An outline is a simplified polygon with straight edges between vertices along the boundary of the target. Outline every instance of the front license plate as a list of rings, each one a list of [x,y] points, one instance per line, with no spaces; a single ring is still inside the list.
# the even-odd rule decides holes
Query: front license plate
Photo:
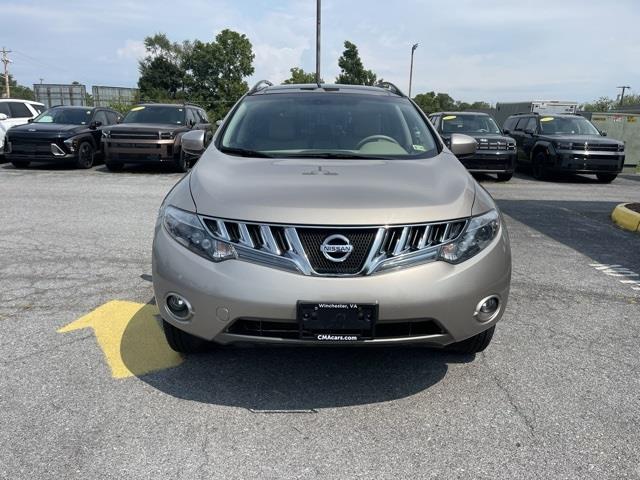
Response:
[[[297,314],[300,330],[300,338],[324,341],[354,341],[372,337],[378,314],[378,304],[338,303],[328,302],[324,303],[297,302]]]

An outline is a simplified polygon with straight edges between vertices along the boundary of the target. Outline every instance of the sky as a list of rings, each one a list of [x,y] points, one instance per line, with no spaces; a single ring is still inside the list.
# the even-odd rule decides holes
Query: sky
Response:
[[[633,93],[640,92],[640,2],[636,0],[557,0],[515,1],[491,0],[462,0],[444,1],[397,0],[390,2],[351,0],[322,0],[322,77],[331,82],[339,73],[338,61],[345,39],[357,44],[365,67],[404,90],[408,89],[411,45],[420,43],[415,53],[413,95],[427,91],[446,92],[456,100],[497,102],[540,99],[590,101],[602,96],[616,97],[618,85],[630,85]],[[137,86],[138,61],[144,54],[143,37],[164,31],[172,41],[193,40],[211,41],[224,27],[246,34],[253,44],[255,73],[247,82],[251,83],[263,78],[279,83],[289,76],[289,68],[298,66],[312,72],[315,68],[315,0],[154,0],[107,0],[89,2],[85,0],[0,0],[0,46],[12,50],[10,71],[20,84],[47,83],[69,83],[74,80],[87,85]]]

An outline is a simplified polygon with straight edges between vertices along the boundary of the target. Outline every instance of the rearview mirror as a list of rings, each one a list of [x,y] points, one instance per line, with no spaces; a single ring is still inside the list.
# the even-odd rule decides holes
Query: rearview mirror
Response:
[[[195,130],[185,133],[182,137],[181,142],[182,146],[182,150],[187,153],[194,154],[200,154],[205,148],[204,142],[205,138],[205,132],[202,130]]]
[[[475,154],[477,150],[477,143],[475,139],[467,135],[455,133],[451,135],[450,146],[451,151],[455,156],[459,158],[463,158],[471,156]]]
[[[0,113],[0,120],[5,120],[9,117],[6,114],[2,113]]]

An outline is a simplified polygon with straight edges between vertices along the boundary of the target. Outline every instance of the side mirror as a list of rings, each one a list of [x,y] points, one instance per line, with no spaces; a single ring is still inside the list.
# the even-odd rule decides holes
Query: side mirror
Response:
[[[449,148],[454,155],[459,158],[463,158],[471,156],[475,154],[478,146],[476,141],[474,138],[467,135],[455,133],[451,135],[450,146]]]
[[[602,131],[600,132],[601,136],[605,137],[607,136],[607,132],[606,131]]]
[[[182,136],[181,140],[182,150],[190,154],[200,154],[204,151],[205,147],[204,143],[205,141],[205,130],[195,130],[186,133]]]
[[[524,132],[526,134],[531,135],[535,134],[535,130],[531,129],[525,129]]]
[[[0,113],[0,120],[5,120],[9,117],[6,114],[2,113]],[[31,121],[31,119],[28,120]]]
[[[89,124],[89,128],[93,130],[94,130],[102,126],[102,122],[98,121],[93,121]]]
[[[512,132],[508,129],[504,129],[503,132],[506,135],[510,135],[511,133]]]

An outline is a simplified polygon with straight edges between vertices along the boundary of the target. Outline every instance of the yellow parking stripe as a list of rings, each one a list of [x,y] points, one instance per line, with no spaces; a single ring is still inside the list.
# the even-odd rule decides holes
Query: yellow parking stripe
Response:
[[[151,372],[173,367],[182,363],[183,358],[169,347],[165,339],[161,328],[157,321],[158,309],[153,305],[122,301],[110,301],[88,314],[58,330],[61,334],[80,329],[92,328],[114,378],[123,378],[143,375]]]

